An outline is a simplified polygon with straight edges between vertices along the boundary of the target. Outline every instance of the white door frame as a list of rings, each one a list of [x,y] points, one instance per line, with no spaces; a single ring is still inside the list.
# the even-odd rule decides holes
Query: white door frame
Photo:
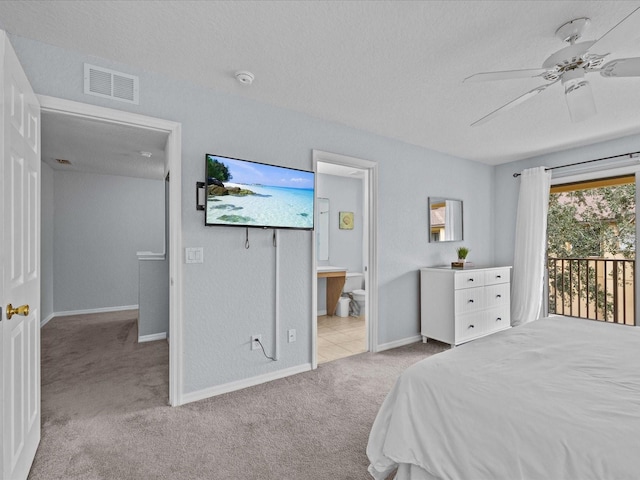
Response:
[[[52,97],[38,95],[42,112],[49,112],[139,128],[152,129],[167,132],[165,174],[170,173],[169,195],[170,199],[169,212],[169,252],[164,252],[169,254],[170,295],[169,302],[170,307],[169,318],[169,404],[175,407],[182,404],[183,361],[182,297],[181,213],[181,124],[176,122],[78,102]]]
[[[313,170],[317,172],[317,163],[322,162],[365,170],[364,192],[365,226],[365,233],[368,239],[368,248],[364,276],[366,280],[367,296],[365,307],[365,320],[367,324],[367,345],[370,352],[378,352],[378,279],[377,256],[377,203],[378,167],[376,162],[313,149],[312,152]],[[312,351],[311,365],[313,370],[317,368],[317,274],[316,239],[314,234],[312,242]]]

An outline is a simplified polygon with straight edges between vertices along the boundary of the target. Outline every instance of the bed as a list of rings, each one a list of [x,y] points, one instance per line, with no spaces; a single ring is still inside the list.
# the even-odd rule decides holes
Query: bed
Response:
[[[369,471],[376,480],[386,479],[395,472],[396,480],[433,480],[437,479],[490,480],[542,479],[547,480],[640,479],[640,328],[565,317],[543,319],[480,339],[426,359],[410,367],[401,375],[383,403],[371,430],[367,450],[370,463]]]

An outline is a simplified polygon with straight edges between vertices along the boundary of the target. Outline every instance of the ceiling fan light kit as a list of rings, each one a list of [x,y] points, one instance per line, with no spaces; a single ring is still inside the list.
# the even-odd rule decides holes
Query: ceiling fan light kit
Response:
[[[597,113],[594,99],[590,83],[584,79],[584,72],[581,68],[565,72],[561,81],[565,88],[565,97],[572,122],[576,123],[587,119]]]
[[[484,81],[539,77],[550,83],[538,87],[513,100],[471,124],[473,126],[481,124],[537,95],[559,81],[563,86],[570,117],[572,122],[579,122],[587,119],[597,113],[594,99],[590,83],[585,78],[586,73],[599,72],[604,78],[621,77],[640,77],[640,57],[615,59],[604,64],[605,59],[617,46],[640,38],[640,8],[637,8],[601,37],[597,40],[576,43],[582,36],[584,31],[590,24],[590,18],[580,17],[565,23],[556,30],[555,36],[569,45],[550,55],[543,63],[542,68],[479,73],[466,78],[464,81]]]

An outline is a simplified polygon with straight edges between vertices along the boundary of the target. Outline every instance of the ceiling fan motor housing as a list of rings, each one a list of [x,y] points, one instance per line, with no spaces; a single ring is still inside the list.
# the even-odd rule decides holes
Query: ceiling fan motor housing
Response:
[[[566,72],[577,69],[590,70],[598,68],[604,62],[604,55],[599,55],[587,52],[596,41],[588,41],[570,45],[556,52],[547,58],[541,67],[549,71],[543,75],[544,80],[552,81],[556,80]]]

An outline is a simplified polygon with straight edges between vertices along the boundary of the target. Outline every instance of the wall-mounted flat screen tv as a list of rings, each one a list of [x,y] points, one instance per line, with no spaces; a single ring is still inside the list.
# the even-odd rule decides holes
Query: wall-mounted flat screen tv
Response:
[[[206,154],[205,217],[205,226],[231,226],[314,230],[314,215],[315,181],[314,172],[272,165],[216,155]]]

